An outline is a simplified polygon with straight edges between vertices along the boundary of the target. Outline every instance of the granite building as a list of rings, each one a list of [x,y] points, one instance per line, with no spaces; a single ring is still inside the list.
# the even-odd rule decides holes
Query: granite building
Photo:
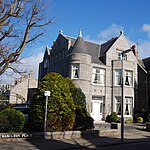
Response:
[[[39,65],[39,81],[48,73],[52,72],[56,72],[61,74],[62,76],[71,78],[77,87],[80,87],[86,96],[86,100],[87,108],[89,112],[95,121],[100,121],[105,119],[107,115],[113,112],[117,112],[119,117],[121,113],[121,100],[123,94],[124,102],[124,115],[126,119],[132,117],[135,107],[135,102],[137,98],[138,83],[137,76],[137,63],[138,65],[137,57],[137,53],[134,46],[132,51],[130,51],[124,54],[122,59],[122,52],[130,48],[131,47],[128,43],[122,31],[118,36],[111,39],[102,44],[96,43],[89,41],[84,40],[81,31],[77,38],[72,37],[64,35],[61,30],[56,40],[53,44],[51,48],[47,47],[46,48],[43,60]],[[123,70],[123,77],[124,83],[122,92],[122,68]]]

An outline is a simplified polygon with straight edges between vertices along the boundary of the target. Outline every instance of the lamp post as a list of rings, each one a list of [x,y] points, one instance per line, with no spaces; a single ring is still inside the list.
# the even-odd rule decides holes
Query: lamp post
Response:
[[[48,97],[50,96],[51,92],[49,91],[45,91],[44,95],[46,98],[46,102],[45,111],[45,115],[44,128],[44,139],[46,135],[46,129],[47,115],[47,109]]]
[[[121,64],[122,72],[121,76],[122,74],[122,85],[121,83],[122,92],[121,107],[121,142],[124,142],[124,63],[123,65],[124,60],[123,62],[125,54],[130,52],[131,51],[133,50],[130,48],[126,50],[125,50],[121,53],[122,59],[121,63],[122,62]]]

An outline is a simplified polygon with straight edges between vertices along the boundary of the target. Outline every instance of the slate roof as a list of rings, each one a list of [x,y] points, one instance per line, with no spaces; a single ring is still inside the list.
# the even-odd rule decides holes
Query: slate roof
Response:
[[[101,48],[100,55],[103,56],[115,42],[118,38],[119,37],[114,37],[116,38],[113,38],[106,42],[101,45]]]
[[[142,60],[138,59],[138,63],[145,69],[145,66]]]
[[[91,54],[92,59],[92,63],[104,64],[99,60],[99,55],[101,47],[101,45],[99,44],[94,43],[86,41],[85,42],[85,43],[87,47],[87,49],[89,53],[90,56]]]
[[[75,42],[71,51],[71,53],[79,53],[88,54],[87,48],[83,39],[82,36],[78,36],[77,40]]]
[[[146,58],[142,60],[147,71],[150,71],[150,57]]]
[[[92,63],[95,63],[104,65],[99,59],[100,49],[101,51],[101,45],[99,44],[93,43],[88,41],[84,41],[84,45],[85,45],[87,50],[86,54],[89,54],[92,58]],[[77,39],[72,37],[66,36],[65,37],[69,40],[70,38],[71,42],[72,50],[70,51],[73,51],[75,44],[76,46],[76,41]],[[78,44],[76,47],[77,49]],[[75,50],[74,51],[75,53]]]

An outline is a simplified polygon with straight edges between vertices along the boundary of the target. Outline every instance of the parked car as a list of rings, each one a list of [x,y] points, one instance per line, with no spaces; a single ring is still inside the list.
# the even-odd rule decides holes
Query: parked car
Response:
[[[17,104],[15,107],[15,109],[20,111],[24,114],[25,120],[25,125],[29,124],[28,123],[28,116],[29,112],[30,104],[24,103],[22,104]]]

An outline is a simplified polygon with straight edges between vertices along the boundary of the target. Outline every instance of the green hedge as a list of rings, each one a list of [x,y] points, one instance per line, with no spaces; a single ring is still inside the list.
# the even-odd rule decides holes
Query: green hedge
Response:
[[[81,130],[94,129],[94,119],[91,117],[90,116],[87,111],[86,108],[85,108],[78,106],[77,105],[76,112],[75,110],[76,115],[74,127],[73,129],[76,130]]]
[[[119,117],[118,117],[116,112],[113,112],[109,115],[107,115],[106,120],[106,122],[111,123],[109,122],[114,122],[119,123],[120,122]]]
[[[11,108],[7,108],[3,110],[0,113],[0,132],[19,132],[23,129],[25,121],[25,119],[23,113],[22,113],[19,111]]]

